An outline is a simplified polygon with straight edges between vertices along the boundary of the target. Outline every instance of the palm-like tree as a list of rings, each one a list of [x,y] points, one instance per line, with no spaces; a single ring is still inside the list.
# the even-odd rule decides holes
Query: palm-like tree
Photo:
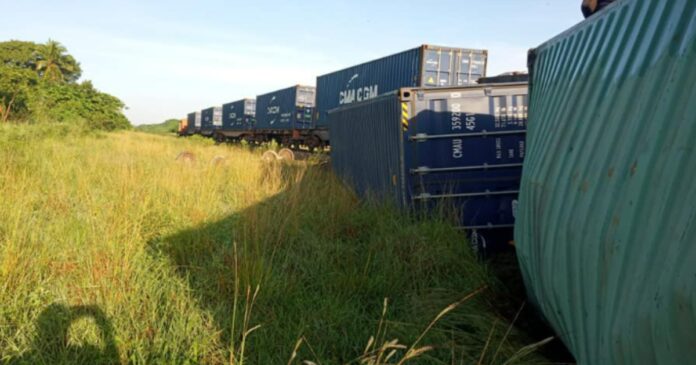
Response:
[[[63,54],[67,52],[67,50],[63,45],[56,41],[49,39],[47,43],[42,47],[41,57],[42,59],[37,62],[36,69],[44,80],[54,82],[61,82],[65,80],[65,75],[73,75],[77,72],[79,72],[79,67],[70,56]]]

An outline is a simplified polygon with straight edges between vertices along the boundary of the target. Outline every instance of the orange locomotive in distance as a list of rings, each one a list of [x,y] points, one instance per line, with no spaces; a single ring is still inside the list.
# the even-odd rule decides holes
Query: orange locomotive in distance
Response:
[[[186,134],[188,126],[188,120],[185,118],[179,121],[178,129],[177,131],[178,135],[182,135]]]

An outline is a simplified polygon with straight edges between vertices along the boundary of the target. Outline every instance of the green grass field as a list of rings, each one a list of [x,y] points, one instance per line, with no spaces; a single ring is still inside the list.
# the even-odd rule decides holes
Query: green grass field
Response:
[[[219,145],[197,138],[175,138],[132,132],[93,134],[65,127],[3,125],[0,134],[0,363],[54,364],[125,363],[284,364],[486,364],[549,363],[536,354],[522,356],[535,348],[534,341],[510,326],[512,320],[498,315],[496,309],[506,297],[487,269],[473,257],[462,235],[444,221],[414,221],[387,206],[363,204],[331,174],[330,168],[316,162],[262,163],[261,151]],[[183,150],[192,153],[194,159],[175,159]]]

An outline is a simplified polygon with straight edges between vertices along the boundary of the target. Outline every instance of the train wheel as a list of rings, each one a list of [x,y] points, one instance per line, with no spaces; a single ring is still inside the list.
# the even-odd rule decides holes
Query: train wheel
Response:
[[[224,135],[220,134],[215,134],[214,139],[216,144],[221,144],[225,142],[226,142],[226,138]]]
[[[262,154],[262,161],[267,162],[277,161],[278,160],[282,158],[274,151],[270,150],[267,151]]]
[[[287,148],[282,148],[282,149],[278,151],[278,155],[281,159],[289,161],[291,161],[295,159],[295,154],[291,149]]]
[[[310,152],[314,152],[315,149],[320,148],[321,148],[322,142],[320,138],[315,135],[311,136],[312,137],[307,138],[306,142],[305,142]]]

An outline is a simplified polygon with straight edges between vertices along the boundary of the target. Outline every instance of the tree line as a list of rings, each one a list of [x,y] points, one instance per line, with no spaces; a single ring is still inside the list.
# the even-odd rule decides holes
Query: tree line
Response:
[[[130,123],[123,113],[124,103],[116,97],[96,90],[90,80],[79,82],[82,72],[80,64],[58,41],[50,40],[44,44],[22,41],[13,40],[0,43],[0,122],[40,122],[85,123],[92,129],[111,130],[130,128]]]

